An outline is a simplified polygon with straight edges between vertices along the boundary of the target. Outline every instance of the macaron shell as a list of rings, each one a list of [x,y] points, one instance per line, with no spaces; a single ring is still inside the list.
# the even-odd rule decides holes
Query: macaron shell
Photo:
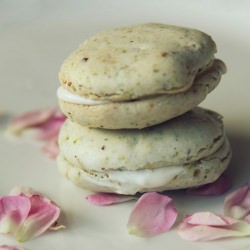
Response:
[[[75,104],[59,100],[60,107],[64,114],[73,121],[85,126],[97,128],[117,129],[126,128],[143,128],[158,124],[180,115],[192,109],[204,100],[209,92],[213,90],[218,84],[221,78],[221,76],[226,70],[225,64],[219,60],[215,60],[212,67],[203,72],[200,76],[195,79],[193,86],[183,93],[159,95],[128,102],[113,102],[105,104],[89,105]]]
[[[213,182],[226,170],[231,158],[231,149],[227,138],[225,138],[225,142],[216,152],[209,156],[194,162],[177,166],[171,166],[154,169],[148,169],[133,171],[109,170],[111,171],[99,172],[93,171],[86,169],[82,169],[72,165],[71,163],[66,160],[62,154],[58,156],[57,160],[60,172],[68,179],[78,186],[96,192],[112,192],[122,194],[128,194],[132,195],[138,192],[144,192],[159,191],[188,188],[198,186]]]
[[[62,127],[59,136],[59,145],[61,153],[65,159],[75,166],[86,169],[98,171],[102,171],[110,169],[130,170],[147,169],[152,169],[174,165],[186,164],[208,156],[215,152],[221,146],[224,141],[224,130],[221,118],[217,113],[199,108],[195,109],[185,114],[160,125],[140,130],[120,130],[92,129],[72,122],[68,119]]]
[[[148,23],[127,27],[108,30],[98,33],[86,41],[64,61],[59,74],[59,78],[62,85],[70,91],[79,95],[94,99],[114,100],[119,101],[129,100],[158,94],[183,92],[190,87],[199,71],[207,67],[213,60],[216,50],[216,46],[211,37],[200,31],[192,29],[156,23]]]

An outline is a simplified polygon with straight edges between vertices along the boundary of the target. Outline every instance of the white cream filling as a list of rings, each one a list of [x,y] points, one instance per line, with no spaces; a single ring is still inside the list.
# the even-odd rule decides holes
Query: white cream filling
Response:
[[[193,163],[190,167],[184,165],[163,167],[155,169],[145,169],[134,171],[125,170],[121,171],[117,170],[112,170],[105,172],[91,171],[72,166],[62,154],[59,155],[57,159],[59,167],[62,173],[75,183],[82,184],[80,183],[85,183],[86,187],[90,183],[100,187],[108,187],[118,193],[133,194],[144,189],[153,190],[167,185],[173,181],[175,177],[181,175],[183,171],[183,176],[192,176],[194,170],[198,168],[201,172],[205,172],[207,176],[207,180],[215,179],[214,176],[217,176],[226,169],[231,157],[231,148],[227,139],[220,149],[211,155]],[[192,179],[194,186],[203,182],[200,178]],[[179,185],[185,187],[185,178],[177,181]],[[189,186],[192,186],[189,181]],[[176,185],[175,180],[174,183]]]
[[[100,178],[96,180],[90,176],[86,176],[89,180],[97,185],[109,186],[116,189],[120,194],[124,190],[128,193],[133,193],[137,190],[141,190],[143,188],[147,188],[152,189],[163,186],[172,181],[174,177],[178,175],[183,171],[183,167],[177,166],[171,166],[173,167],[153,169],[152,170],[148,169],[141,170],[135,171],[108,171],[109,178]],[[121,190],[119,187],[119,182],[121,185]]]
[[[72,93],[68,91],[64,88],[60,86],[57,91],[57,95],[58,99],[59,99],[66,102],[77,104],[93,105],[97,105],[102,104],[111,103],[111,101],[103,100],[96,100],[88,99],[78,95]]]
[[[119,193],[133,194],[139,190],[145,188],[152,189],[163,186],[172,181],[174,177],[181,173],[185,169],[181,166],[176,166],[154,169],[146,169],[135,171],[108,171],[107,174],[99,172],[88,172],[78,168],[72,167],[62,155],[58,156],[58,160],[63,162],[62,164],[58,164],[62,172],[70,178],[73,182],[78,183],[84,182],[84,179],[93,184],[100,186],[109,187],[115,190]]]

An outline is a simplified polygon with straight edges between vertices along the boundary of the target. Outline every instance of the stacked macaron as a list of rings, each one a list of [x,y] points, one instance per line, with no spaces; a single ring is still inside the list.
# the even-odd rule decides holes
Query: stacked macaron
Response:
[[[107,30],[93,36],[85,42],[64,61],[59,74],[61,85],[57,93],[61,110],[68,118],[60,130],[59,141],[60,153],[57,160],[60,171],[70,180],[79,186],[93,191],[110,192],[125,194],[134,194],[138,192],[157,191],[186,188],[203,185],[214,181],[222,174],[227,167],[231,157],[231,149],[224,131],[221,116],[214,112],[197,107],[217,85],[226,69],[222,61],[213,57],[216,52],[216,46],[210,36],[198,30],[162,24],[149,23],[129,27]]]

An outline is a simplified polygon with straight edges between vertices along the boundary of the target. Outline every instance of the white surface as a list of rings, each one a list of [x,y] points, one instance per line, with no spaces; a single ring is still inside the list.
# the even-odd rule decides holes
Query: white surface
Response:
[[[28,0],[24,1],[1,0],[0,7],[0,110],[7,114],[0,121],[0,195],[7,194],[14,185],[23,185],[32,187],[49,196],[61,206],[63,211],[63,222],[67,228],[57,232],[51,232],[31,241],[20,244],[27,249],[43,250],[47,249],[74,250],[86,249],[91,250],[104,249],[113,250],[117,249],[144,250],[154,249],[189,250],[245,250],[250,249],[250,238],[232,239],[206,243],[191,243],[183,240],[179,237],[174,229],[169,232],[150,239],[141,239],[127,234],[126,224],[133,202],[105,208],[92,206],[84,200],[86,192],[75,187],[61,177],[57,170],[55,162],[47,159],[39,152],[39,146],[20,140],[7,140],[2,133],[9,117],[28,110],[57,105],[56,92],[59,85],[57,75],[63,59],[85,39],[90,35],[106,28],[151,21],[168,23],[198,28],[212,35],[218,46],[218,56],[224,59],[228,67],[228,72],[218,87],[210,94],[202,105],[220,112],[223,116],[233,149],[233,158],[229,171],[234,178],[234,188],[250,180],[250,158],[249,154],[250,144],[250,72],[249,68],[250,48],[250,17],[249,13],[250,5],[249,0],[212,0],[208,1],[194,0],[181,1],[175,0],[142,0],[106,1],[96,0],[70,1]],[[174,199],[181,216],[186,213],[207,210],[222,214],[223,202],[223,197],[216,197],[204,198],[187,196],[180,192],[169,193]],[[16,244],[12,238],[4,235],[0,235],[0,244]]]

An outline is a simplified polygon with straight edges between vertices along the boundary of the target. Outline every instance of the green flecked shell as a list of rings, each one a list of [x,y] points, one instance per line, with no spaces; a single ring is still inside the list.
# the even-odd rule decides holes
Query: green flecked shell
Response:
[[[161,94],[182,92],[188,89],[192,84],[197,74],[205,68],[213,61],[216,50],[216,45],[210,36],[200,31],[193,29],[157,23],[148,23],[127,27],[106,30],[91,37],[78,47],[64,62],[59,73],[59,78],[63,87],[75,94],[93,99],[99,99],[121,101],[141,98],[142,97]]]
[[[221,116],[214,112],[199,108],[196,108],[183,115],[159,125],[139,130],[135,129],[125,130],[114,130],[98,129],[85,127],[73,122],[68,119],[62,127],[59,136],[59,145],[61,153],[65,159],[78,168],[83,168],[96,171],[115,170],[128,170],[151,169],[183,164],[188,164],[213,154],[223,144],[225,139],[223,126]]]

